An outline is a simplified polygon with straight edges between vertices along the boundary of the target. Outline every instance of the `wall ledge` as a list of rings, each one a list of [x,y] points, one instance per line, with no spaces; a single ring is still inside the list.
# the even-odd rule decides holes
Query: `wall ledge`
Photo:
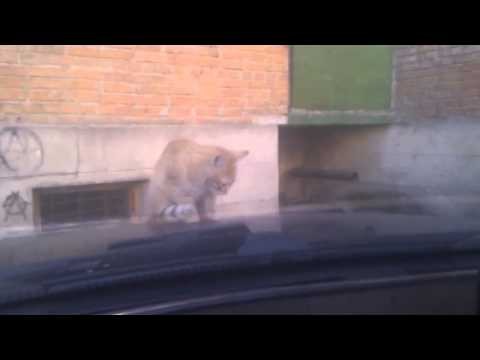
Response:
[[[290,109],[288,125],[316,125],[320,126],[343,125],[386,125],[394,123],[394,113],[389,111],[347,110],[349,111],[322,111],[299,109]]]

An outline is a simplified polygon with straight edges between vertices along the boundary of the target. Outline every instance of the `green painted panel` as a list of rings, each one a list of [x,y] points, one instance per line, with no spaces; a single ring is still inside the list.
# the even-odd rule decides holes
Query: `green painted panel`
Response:
[[[305,46],[293,46],[292,63],[292,107],[311,110],[388,110],[390,106],[392,67],[392,52],[390,46],[381,46],[359,45],[355,46],[325,45],[309,45]]]

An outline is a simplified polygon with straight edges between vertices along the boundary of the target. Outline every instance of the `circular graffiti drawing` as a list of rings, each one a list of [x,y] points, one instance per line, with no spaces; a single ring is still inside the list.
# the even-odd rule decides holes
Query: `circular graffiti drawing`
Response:
[[[37,171],[43,164],[43,147],[40,139],[37,134],[31,130],[24,128],[8,127],[0,130],[0,162],[10,171],[18,173],[29,173]]]

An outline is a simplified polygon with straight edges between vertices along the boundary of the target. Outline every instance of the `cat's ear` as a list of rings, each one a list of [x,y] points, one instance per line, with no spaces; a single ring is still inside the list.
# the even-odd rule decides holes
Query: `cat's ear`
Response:
[[[224,156],[220,155],[216,155],[213,159],[213,163],[214,167],[220,168],[224,166],[225,164],[225,160]]]
[[[238,161],[244,158],[249,155],[249,151],[247,150],[243,151],[234,152],[234,156],[237,161]]]

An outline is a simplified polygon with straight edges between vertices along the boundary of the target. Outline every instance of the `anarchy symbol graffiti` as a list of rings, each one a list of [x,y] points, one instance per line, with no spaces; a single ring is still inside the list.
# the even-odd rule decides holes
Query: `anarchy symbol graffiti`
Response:
[[[9,171],[17,173],[29,173],[37,171],[43,164],[43,155],[44,155],[42,143],[40,139],[35,132],[25,128],[11,127],[6,127],[0,131],[0,161]]]
[[[7,196],[2,205],[4,209],[5,213],[4,221],[8,220],[10,216],[15,216],[22,215],[25,221],[27,218],[26,212],[27,208],[30,203],[23,199],[19,192],[13,192]]]

